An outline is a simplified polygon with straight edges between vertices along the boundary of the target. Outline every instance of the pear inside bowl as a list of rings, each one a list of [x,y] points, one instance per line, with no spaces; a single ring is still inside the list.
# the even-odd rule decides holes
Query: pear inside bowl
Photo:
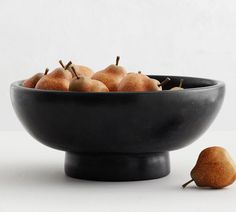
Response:
[[[207,130],[215,118],[223,102],[225,90],[224,82],[208,79],[177,76],[170,76],[171,82],[164,88],[168,90],[157,92],[125,92],[87,93],[39,90],[22,87],[22,81],[13,82],[10,89],[12,105],[19,119],[25,128],[36,140],[50,147],[66,152],[65,167],[65,173],[71,177],[94,180],[113,181],[144,180],[157,178],[165,176],[170,173],[169,151],[179,149],[192,143]],[[170,92],[170,88],[178,85],[180,79],[184,79],[184,90]],[[167,76],[153,75],[149,77],[163,81]]]

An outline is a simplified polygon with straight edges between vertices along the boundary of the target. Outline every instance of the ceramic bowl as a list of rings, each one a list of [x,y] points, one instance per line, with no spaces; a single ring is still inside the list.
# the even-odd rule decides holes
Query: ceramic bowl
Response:
[[[223,102],[225,90],[224,82],[208,79],[177,76],[169,76],[172,80],[164,89],[168,89],[179,84],[180,79],[184,79],[184,90],[178,91],[165,90],[160,92],[125,92],[91,93],[68,92],[39,90],[22,87],[22,81],[18,81],[11,84],[11,99],[13,107],[19,119],[27,131],[37,140],[47,146],[66,152],[65,165],[65,173],[69,176],[84,179],[108,181],[121,181],[153,179],[165,176],[170,173],[169,151],[179,149],[190,144],[199,138],[208,128],[215,118]],[[163,81],[167,76],[153,75],[149,77]]]

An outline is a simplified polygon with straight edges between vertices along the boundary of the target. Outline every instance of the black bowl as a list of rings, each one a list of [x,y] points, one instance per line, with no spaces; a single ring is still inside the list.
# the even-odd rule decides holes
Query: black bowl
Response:
[[[161,92],[121,92],[99,93],[84,93],[40,90],[25,88],[21,85],[22,81],[11,83],[11,99],[13,107],[18,117],[28,132],[40,142],[50,147],[66,151],[65,171],[68,176],[86,179],[112,181],[137,180],[151,179],[165,176],[170,172],[169,161],[169,151],[184,147],[194,141],[206,131],[216,116],[222,104],[226,87],[222,82],[208,79],[171,76],[172,81],[164,88],[168,89],[178,85],[180,79],[184,79],[185,90],[179,91],[165,90]],[[150,76],[161,81],[167,76]]]

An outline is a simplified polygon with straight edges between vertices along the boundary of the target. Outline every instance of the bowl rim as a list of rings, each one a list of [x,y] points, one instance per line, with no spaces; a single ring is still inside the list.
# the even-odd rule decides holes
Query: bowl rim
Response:
[[[137,91],[127,92],[121,91],[123,92],[118,91],[102,92],[85,92],[69,91],[51,90],[47,90],[31,88],[23,87],[22,84],[24,80],[20,80],[12,82],[10,86],[12,88],[16,88],[22,90],[33,92],[46,93],[61,93],[69,95],[72,94],[86,94],[107,95],[126,94],[136,94],[134,95],[141,94],[153,94],[174,93],[172,92],[183,93],[197,91],[209,90],[218,88],[223,87],[225,87],[225,83],[223,81],[206,78],[194,77],[186,76],[166,75],[146,75],[152,78],[153,77],[163,77],[178,78],[201,80],[209,81],[213,84],[212,85],[200,87],[191,88],[187,88],[183,90],[174,90],[176,91],[168,90],[162,90],[161,92],[153,91],[149,91],[141,92]]]

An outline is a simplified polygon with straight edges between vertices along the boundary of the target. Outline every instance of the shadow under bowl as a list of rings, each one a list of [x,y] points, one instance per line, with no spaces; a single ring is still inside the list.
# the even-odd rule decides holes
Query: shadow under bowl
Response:
[[[208,79],[177,76],[170,76],[171,81],[164,89],[168,89],[179,84],[180,79],[184,79],[184,90],[178,91],[165,90],[161,92],[125,92],[91,93],[68,92],[39,90],[22,87],[22,81],[13,82],[10,89],[12,105],[19,119],[28,132],[38,141],[50,147],[66,152],[65,171],[68,176],[85,179],[109,181],[120,181],[153,179],[165,176],[170,173],[169,156],[169,151],[181,148],[190,144],[205,132],[215,118],[223,102],[225,90],[225,86],[223,82]],[[162,81],[166,76],[153,75],[149,77]]]

